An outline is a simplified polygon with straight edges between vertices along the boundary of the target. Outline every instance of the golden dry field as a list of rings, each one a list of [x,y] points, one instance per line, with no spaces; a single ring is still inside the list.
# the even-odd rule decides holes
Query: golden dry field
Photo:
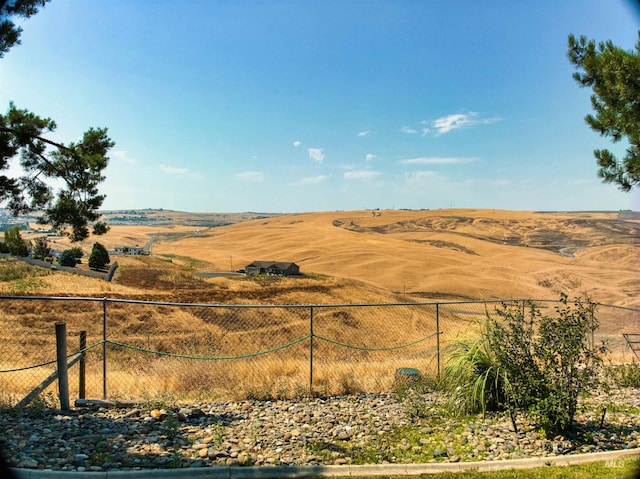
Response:
[[[294,214],[245,221],[218,227],[183,226],[190,220],[187,213],[174,214],[177,224],[128,226],[114,225],[106,236],[91,239],[80,245],[88,254],[93,241],[99,241],[111,250],[117,246],[144,246],[152,237],[151,258],[113,257],[123,266],[109,287],[97,282],[97,292],[148,294],[181,289],[176,276],[185,272],[221,272],[241,269],[254,260],[292,261],[298,264],[305,275],[324,275],[325,282],[296,280],[297,294],[289,294],[286,299],[295,303],[393,301],[397,300],[539,298],[557,299],[560,292],[620,306],[640,307],[640,222],[620,220],[617,213],[545,213],[521,211],[453,209],[449,210],[410,210],[356,211]],[[262,293],[250,294],[248,284],[225,278],[195,280],[185,289],[240,290],[239,297],[225,298],[246,303],[243,293],[260,301]],[[173,273],[151,273],[156,258],[170,261],[176,268]],[[346,289],[324,298],[317,294],[319,282],[331,289]],[[67,290],[95,295],[96,288],[83,283],[80,287],[67,286]],[[206,295],[213,299],[215,292]]]
[[[70,296],[161,301],[215,305],[334,305],[529,298],[558,300],[560,293],[622,307],[640,307],[639,222],[618,218],[618,213],[550,213],[459,209],[408,211],[355,211],[295,214],[243,220],[226,226],[187,225],[190,216],[163,211],[164,223],[149,225],[113,225],[108,234],[80,244],[87,255],[96,240],[112,250],[117,246],[143,246],[153,239],[150,256],[111,255],[120,264],[112,282],[32,267],[28,276],[0,281],[0,294]],[[109,337],[139,347],[176,354],[235,356],[275,348],[308,334],[308,310],[242,310],[109,304]],[[151,356],[117,348],[109,356],[110,391],[126,397],[172,390],[193,396],[214,389],[220,397],[292,395],[308,387],[308,340],[279,353],[229,362],[201,362]],[[101,339],[101,303],[15,302],[5,302],[5,314],[0,322],[0,340],[7,345],[20,344],[28,353],[9,353],[0,363],[3,369],[46,361],[52,348],[52,323],[65,320],[75,335],[79,329],[91,330],[95,341]],[[434,338],[405,350],[385,353],[347,350],[323,342],[315,344],[319,364],[313,381],[324,392],[389,390],[396,367],[412,367],[433,371],[436,344]],[[435,308],[414,309],[410,307],[370,309],[341,306],[315,311],[316,333],[336,341],[375,349],[411,343],[434,331]],[[299,265],[303,276],[286,278],[262,277],[219,277],[203,279],[193,273],[223,273],[243,268],[254,260],[291,261]],[[485,314],[482,306],[459,305],[440,308],[440,329],[443,344],[465,329],[471,319]],[[609,310],[601,318],[601,326],[624,362],[631,359],[623,344],[621,332],[640,332],[632,313]],[[100,376],[100,363],[92,361],[91,372],[93,379]],[[64,250],[70,244],[58,236],[53,247]],[[19,262],[3,260],[0,270],[15,268]],[[87,256],[79,267],[86,268]]]

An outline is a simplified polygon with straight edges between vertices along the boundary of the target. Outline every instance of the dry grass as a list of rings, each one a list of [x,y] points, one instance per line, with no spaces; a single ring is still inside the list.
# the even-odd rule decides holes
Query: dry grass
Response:
[[[342,304],[467,299],[524,298],[557,299],[560,292],[620,306],[640,307],[638,223],[618,220],[615,213],[544,213],[482,210],[362,211],[299,214],[258,219],[211,229],[192,226],[115,226],[99,241],[111,249],[118,245],[143,245],[153,236],[152,257],[112,257],[121,264],[112,283],[65,273],[37,269],[22,279],[0,282],[0,294],[107,297],[206,304]],[[205,309],[109,305],[109,338],[155,350],[206,356],[242,354],[271,348],[307,334],[307,311],[262,310],[254,317],[230,309],[224,314]],[[285,353],[235,361],[187,361],[113,349],[109,355],[109,383],[111,393],[122,396],[173,390],[185,395],[278,397],[294,395],[309,388],[308,356],[301,345]],[[102,303],[37,303],[5,301],[0,322],[0,342],[18,345],[24,353],[10,353],[11,365],[31,364],[51,355],[53,322],[64,319],[73,333],[86,328],[96,341],[101,338]],[[412,367],[433,372],[433,350],[420,356],[354,355],[319,343],[313,385],[321,393],[383,390],[391,387],[396,367]],[[378,346],[408,342],[432,328],[431,319],[406,313],[368,315],[357,309],[339,308],[315,311],[317,321],[328,326],[315,334],[353,339],[345,342]],[[195,278],[193,271],[227,271],[240,268],[254,260],[296,261],[306,278]],[[639,332],[634,319],[606,313],[600,323],[625,360],[624,344],[619,344],[622,332]],[[452,336],[468,324],[470,315],[454,308],[440,310],[441,328]],[[102,371],[95,363],[90,371],[97,384]],[[95,238],[81,245],[88,253]],[[60,238],[56,247],[67,247]],[[8,262],[0,263],[0,273]]]

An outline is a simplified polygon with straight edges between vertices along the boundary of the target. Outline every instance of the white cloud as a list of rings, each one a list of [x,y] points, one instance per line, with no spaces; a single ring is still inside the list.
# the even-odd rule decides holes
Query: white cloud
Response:
[[[293,146],[297,148],[299,145],[300,147],[301,142],[298,140],[297,140],[293,142]]]
[[[403,126],[400,130],[401,132],[409,134],[413,134],[417,133],[417,130],[408,126]]]
[[[318,184],[323,182],[330,178],[330,175],[318,175],[320,176],[308,177],[303,178],[299,181],[291,184],[293,186],[297,186],[313,184]]]
[[[421,129],[421,137],[425,137],[431,131],[430,129],[425,127]]]
[[[370,181],[375,179],[382,174],[378,171],[366,170],[358,170],[356,171],[349,171],[344,173],[344,178],[347,180],[353,180]]]
[[[405,173],[405,179],[407,183],[414,184],[419,183],[423,183],[436,180],[441,177],[438,173],[431,171],[418,171],[416,172]]]
[[[323,153],[323,149],[319,148],[308,148],[308,151],[309,157],[318,163],[322,163],[325,157]]]
[[[480,124],[490,124],[498,121],[500,119],[496,118],[482,119],[477,112],[471,112],[464,114],[453,114],[443,117],[438,118],[431,123],[432,127],[436,130],[436,136],[451,132],[451,131],[468,127]]]
[[[166,165],[161,164],[160,167],[161,171],[166,174],[176,176],[181,176],[191,178],[201,178],[200,174],[193,172],[186,168],[180,167],[174,167]]]
[[[358,132],[357,135],[359,137],[364,137],[369,136],[371,132],[369,131],[360,131],[362,132]]]
[[[368,162],[373,160],[378,157],[377,156],[377,155],[369,153],[368,152],[365,156],[365,160]]]
[[[110,155],[125,163],[129,164],[133,164],[136,163],[136,160],[128,157],[127,152],[124,150],[115,150],[110,152]]]
[[[161,170],[165,173],[168,174],[180,175],[188,173],[188,169],[184,168],[178,168],[164,165],[160,165]]]
[[[468,157],[470,158],[460,157],[416,157],[418,158],[405,159],[398,162],[409,165],[414,164],[457,164],[468,163],[476,161],[476,158]]]
[[[234,175],[237,179],[243,181],[256,183],[258,182],[262,182],[264,179],[263,173],[255,171],[244,171],[246,172],[241,172]]]

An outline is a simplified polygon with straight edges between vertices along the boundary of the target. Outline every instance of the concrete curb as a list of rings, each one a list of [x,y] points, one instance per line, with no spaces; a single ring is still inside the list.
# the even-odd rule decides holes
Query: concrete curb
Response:
[[[340,466],[327,465],[307,466],[271,466],[253,467],[231,466],[217,466],[197,468],[163,469],[93,472],[50,471],[44,470],[12,469],[18,479],[44,479],[48,478],[63,479],[179,479],[193,478],[198,479],[272,479],[309,477],[382,476],[408,476],[446,472],[457,472],[472,471],[483,472],[504,470],[527,469],[549,466],[565,466],[600,461],[615,461],[640,456],[640,448],[614,451],[534,458],[488,461],[448,463],[348,465]]]

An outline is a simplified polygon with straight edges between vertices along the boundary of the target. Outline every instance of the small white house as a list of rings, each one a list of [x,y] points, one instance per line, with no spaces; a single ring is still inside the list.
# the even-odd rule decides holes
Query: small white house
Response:
[[[136,246],[135,247],[125,246],[116,246],[114,252],[115,254],[134,255],[142,255],[147,254],[144,249],[144,248]]]

